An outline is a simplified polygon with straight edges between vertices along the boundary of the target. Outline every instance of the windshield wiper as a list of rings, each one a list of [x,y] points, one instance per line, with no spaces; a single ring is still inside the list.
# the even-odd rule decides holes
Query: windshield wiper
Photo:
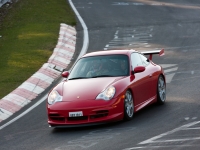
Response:
[[[92,78],[105,77],[115,77],[111,75],[100,75],[91,77]]]
[[[69,80],[80,79],[84,79],[89,77],[77,77],[68,79]]]

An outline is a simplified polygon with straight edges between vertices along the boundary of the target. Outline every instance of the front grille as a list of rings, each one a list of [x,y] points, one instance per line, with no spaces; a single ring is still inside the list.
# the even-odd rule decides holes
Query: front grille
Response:
[[[96,114],[101,114],[110,112],[107,110],[99,110],[101,111],[96,111]]]
[[[50,117],[54,117],[61,116],[59,114],[49,114]]]
[[[54,121],[65,122],[65,117],[61,116],[58,114],[49,114],[49,116],[50,120]]]
[[[108,116],[108,112],[110,111],[106,110],[99,110],[101,111],[96,111],[96,114],[92,115],[90,115],[90,119],[94,119]]]
[[[88,120],[88,117],[86,116],[81,116],[77,117],[68,117],[67,120],[70,121],[75,121]]]

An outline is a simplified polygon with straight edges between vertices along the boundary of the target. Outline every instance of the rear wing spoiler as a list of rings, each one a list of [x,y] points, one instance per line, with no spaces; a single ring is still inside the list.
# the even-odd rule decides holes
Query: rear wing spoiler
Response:
[[[149,60],[152,60],[152,55],[156,54],[160,54],[158,55],[161,56],[165,55],[164,50],[165,49],[160,50],[148,51],[140,52],[145,55],[149,55]]]

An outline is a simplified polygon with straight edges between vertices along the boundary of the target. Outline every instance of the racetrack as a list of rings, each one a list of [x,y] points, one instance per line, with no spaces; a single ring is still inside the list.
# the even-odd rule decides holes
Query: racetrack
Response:
[[[97,150],[152,149],[170,150],[183,149],[200,149],[200,103],[199,99],[200,79],[199,55],[200,37],[200,19],[199,15],[200,11],[200,2],[196,0],[191,1],[187,0],[165,0],[159,1],[131,0],[127,1],[103,0],[94,0],[90,1],[86,0],[72,0],[77,10],[86,24],[89,32],[89,43],[88,52],[104,49],[104,50],[130,48],[138,50],[148,50],[164,48],[166,56],[162,57],[157,56],[153,57],[154,62],[163,65],[167,78],[167,100],[165,105],[161,106],[153,105],[135,114],[133,120],[126,122],[119,122],[105,125],[81,128],[59,129],[48,128],[45,101],[24,116],[8,126],[0,130],[0,150],[8,150],[25,149],[36,150],[34,149],[43,150],[48,149],[57,150]],[[83,30],[79,23],[77,29],[78,34],[77,49],[81,50]],[[32,105],[32,103],[13,116],[13,118]]]

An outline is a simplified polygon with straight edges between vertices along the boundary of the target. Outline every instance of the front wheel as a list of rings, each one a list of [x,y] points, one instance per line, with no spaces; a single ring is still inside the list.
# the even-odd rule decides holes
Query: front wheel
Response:
[[[166,99],[166,86],[165,81],[163,77],[163,76],[160,75],[158,79],[157,92],[157,100],[158,104],[164,104]]]
[[[124,120],[131,120],[133,116],[134,112],[134,106],[132,94],[130,91],[126,91],[124,103]]]

